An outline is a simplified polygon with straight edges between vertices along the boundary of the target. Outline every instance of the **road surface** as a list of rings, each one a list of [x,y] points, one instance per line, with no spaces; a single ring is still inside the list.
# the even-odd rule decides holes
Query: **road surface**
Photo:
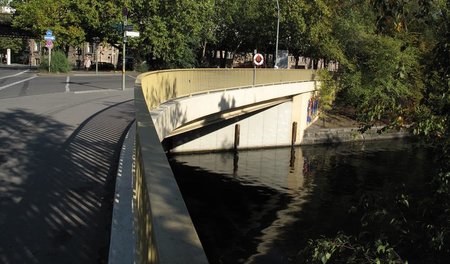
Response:
[[[107,263],[112,203],[118,155],[124,133],[134,119],[133,84],[135,76],[127,76],[127,89],[121,90],[121,75],[100,75],[81,73],[73,73],[66,75],[39,75],[34,71],[0,69],[0,263]]]

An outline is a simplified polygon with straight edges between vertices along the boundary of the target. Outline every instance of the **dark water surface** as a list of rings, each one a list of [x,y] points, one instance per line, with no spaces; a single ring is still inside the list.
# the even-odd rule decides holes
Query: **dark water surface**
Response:
[[[431,172],[433,166],[430,155],[424,149],[406,141],[376,141],[374,142],[344,144],[336,146],[304,146],[293,149],[288,148],[264,150],[242,151],[236,156],[232,153],[181,155],[170,157],[172,167],[194,223],[208,257],[210,263],[295,263],[299,253],[310,239],[334,235],[340,230],[351,233],[360,225],[360,219],[348,211],[350,207],[358,203],[361,195],[369,193],[382,196],[394,196],[400,187],[415,192],[420,191]]]

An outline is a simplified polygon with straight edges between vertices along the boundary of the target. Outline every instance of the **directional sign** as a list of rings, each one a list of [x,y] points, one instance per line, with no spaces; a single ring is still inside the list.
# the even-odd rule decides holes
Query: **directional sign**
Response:
[[[123,29],[123,24],[122,23],[118,23],[113,25],[112,24],[112,28],[117,29],[115,30],[122,31]]]
[[[139,37],[140,35],[140,33],[136,31],[126,31],[125,34],[125,36],[132,37]]]
[[[44,36],[44,40],[49,41],[55,41],[56,37],[51,34],[53,33],[52,30],[48,29],[46,32],[46,35]]]

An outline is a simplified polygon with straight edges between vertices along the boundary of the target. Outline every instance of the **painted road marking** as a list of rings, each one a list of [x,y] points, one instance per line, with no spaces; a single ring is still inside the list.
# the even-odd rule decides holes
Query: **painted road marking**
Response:
[[[116,88],[118,89],[110,89],[94,90],[77,91],[72,92],[75,94],[83,94],[92,93],[109,92],[114,92],[121,91],[121,88]]]
[[[66,80],[65,91],[66,92],[70,92],[69,83],[70,85],[70,76],[67,76]]]
[[[0,91],[9,87],[25,82],[33,79],[37,77],[37,75],[35,75],[29,78],[18,81],[4,86],[0,87]]]
[[[30,70],[25,70],[25,71],[17,73],[12,75],[1,77],[0,76],[0,80],[3,79],[9,78],[12,77],[18,76],[25,73],[29,71]]]

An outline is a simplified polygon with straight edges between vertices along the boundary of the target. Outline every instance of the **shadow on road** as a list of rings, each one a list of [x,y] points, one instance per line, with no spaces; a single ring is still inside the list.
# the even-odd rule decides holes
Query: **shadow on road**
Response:
[[[51,118],[34,114],[23,109],[17,109],[0,115],[0,263],[106,263],[108,254],[112,203],[117,162],[124,133],[134,118],[134,106],[131,100],[110,107],[88,118],[67,140],[65,133],[71,128]]]

